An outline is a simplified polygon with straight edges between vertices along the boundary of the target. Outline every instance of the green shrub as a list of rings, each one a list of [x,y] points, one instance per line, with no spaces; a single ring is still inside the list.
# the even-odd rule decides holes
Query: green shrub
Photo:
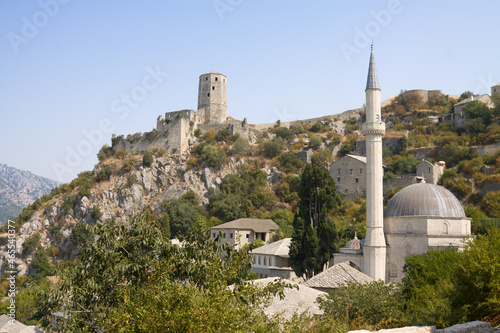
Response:
[[[133,156],[128,156],[123,162],[122,166],[122,170],[127,173],[134,169],[139,163],[139,161]]]
[[[154,161],[154,159],[152,153],[150,151],[146,151],[143,156],[143,165],[146,167],[150,167]]]
[[[54,267],[50,264],[48,255],[46,251],[42,248],[41,248],[36,251],[34,255],[33,260],[31,263],[31,268],[35,271],[35,275],[38,277],[43,277],[47,276],[52,275],[54,271]]]
[[[317,133],[322,132],[324,130],[324,126],[319,122],[317,122],[311,126],[310,131]]]
[[[215,146],[210,144],[207,144],[202,147],[201,152],[201,157],[204,162],[211,167],[213,167],[220,168],[226,164],[227,164],[227,157],[225,151],[216,147]]]
[[[128,174],[126,178],[127,178],[127,183],[130,187],[131,186],[135,184],[138,183],[138,180],[135,174]]]
[[[51,237],[56,243],[60,244],[63,242],[64,238],[64,236],[59,227],[55,225],[51,225],[48,230]]]
[[[309,138],[309,147],[314,150],[315,150],[319,149],[322,143],[322,140],[320,136],[314,135]]]
[[[249,148],[248,140],[244,140],[246,139],[239,137],[234,143],[233,147],[234,153],[244,155],[248,154]]]
[[[401,291],[397,285],[386,284],[382,281],[373,282],[362,284],[349,282],[345,285],[340,286],[334,291],[329,293],[328,296],[319,298],[320,308],[323,309],[326,316],[336,318],[346,318],[349,322],[356,321],[371,325],[383,326],[388,328],[393,327],[405,326],[406,322],[404,312],[404,301]]]
[[[32,253],[37,249],[38,249],[41,237],[40,233],[36,233],[31,236],[25,239],[23,243],[23,255],[27,255]]]
[[[146,140],[150,141],[150,142],[154,140],[158,137],[159,133],[156,129],[153,129],[152,131],[144,133]]]
[[[85,222],[78,222],[73,228],[70,235],[70,239],[75,246],[85,246],[88,242],[92,242],[93,240],[93,236]]]
[[[286,146],[286,141],[282,138],[279,137],[275,137],[264,142],[263,149],[264,149],[264,153],[267,157],[272,158],[276,157],[277,156],[282,153]]]
[[[281,138],[288,142],[292,141],[295,137],[295,136],[294,132],[290,129],[286,127],[280,127],[275,130],[276,137],[280,137]]]
[[[102,214],[99,207],[100,206],[94,205],[91,212],[91,217],[92,219],[97,220],[101,218]]]

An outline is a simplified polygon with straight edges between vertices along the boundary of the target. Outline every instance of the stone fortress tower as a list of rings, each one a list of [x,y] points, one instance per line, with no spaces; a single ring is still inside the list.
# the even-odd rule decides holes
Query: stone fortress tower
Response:
[[[385,124],[381,119],[380,87],[378,80],[372,46],[366,88],[366,120],[362,127],[362,132],[366,137],[366,162],[367,168],[366,177],[366,196],[367,224],[366,236],[363,249],[364,273],[376,280],[385,280],[386,276],[386,244],[384,234],[383,188],[382,140],[382,137],[385,133]]]
[[[198,113],[203,114],[206,122],[213,123],[222,123],[226,121],[227,117],[227,79],[225,75],[212,71],[208,73],[200,75],[199,80],[198,103]]]

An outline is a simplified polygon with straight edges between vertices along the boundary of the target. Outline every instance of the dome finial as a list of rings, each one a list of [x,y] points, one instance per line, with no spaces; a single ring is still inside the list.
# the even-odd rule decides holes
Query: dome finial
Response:
[[[371,52],[373,52],[373,41],[372,39],[371,48]]]

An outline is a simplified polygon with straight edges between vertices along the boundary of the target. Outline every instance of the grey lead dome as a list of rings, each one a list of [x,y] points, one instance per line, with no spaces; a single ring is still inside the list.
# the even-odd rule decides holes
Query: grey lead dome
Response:
[[[458,218],[465,218],[466,216],[462,206],[458,199],[447,189],[438,185],[427,183],[418,183],[406,187],[399,191],[389,202],[385,210],[384,217],[402,217],[406,216],[411,217],[420,216],[425,217]]]

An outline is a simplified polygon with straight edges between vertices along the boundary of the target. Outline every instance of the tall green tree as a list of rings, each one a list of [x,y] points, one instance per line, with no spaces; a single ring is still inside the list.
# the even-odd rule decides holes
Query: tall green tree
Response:
[[[300,198],[299,211],[294,223],[294,227],[299,229],[294,234],[292,238],[292,247],[290,253],[291,262],[295,272],[301,275],[311,276],[315,271],[319,271],[324,263],[328,261],[334,253],[338,251],[338,234],[333,221],[329,218],[334,209],[340,206],[341,200],[339,195],[336,191],[335,181],[327,169],[319,158],[313,158],[311,162],[305,168],[300,177],[300,182],[298,194]]]

